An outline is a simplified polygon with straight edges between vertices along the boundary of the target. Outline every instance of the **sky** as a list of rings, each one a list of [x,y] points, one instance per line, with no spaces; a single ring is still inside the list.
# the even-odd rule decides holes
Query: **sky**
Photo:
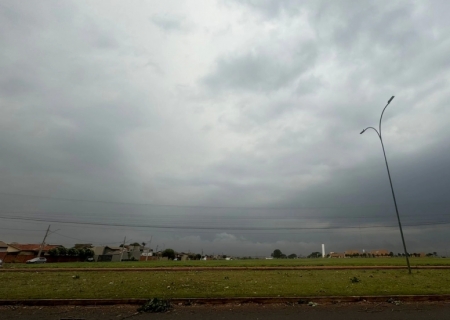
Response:
[[[448,1],[361,1],[220,0],[170,1],[2,1],[0,7],[0,241],[40,244],[49,224],[51,231],[45,242],[70,247],[77,243],[104,245],[138,242],[159,250],[167,248],[198,253],[265,257],[277,249],[287,254],[307,255],[325,245],[327,251],[386,249],[395,253],[403,251],[394,204],[380,141],[374,130],[359,133],[369,125],[378,129],[381,113],[391,96],[395,96],[382,117],[382,134],[408,251],[449,255],[450,165],[450,108],[450,26]]]

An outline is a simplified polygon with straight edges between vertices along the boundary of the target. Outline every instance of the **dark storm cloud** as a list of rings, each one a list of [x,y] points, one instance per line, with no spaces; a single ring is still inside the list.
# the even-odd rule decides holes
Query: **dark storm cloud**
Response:
[[[261,140],[252,150],[267,151],[262,158],[271,159],[266,163],[257,161],[251,151],[234,165],[233,172],[246,172],[245,176],[240,175],[235,181],[246,179],[261,187],[265,178],[275,182],[267,188],[273,198],[280,194],[279,205],[304,206],[325,204],[336,208],[318,213],[317,220],[322,221],[339,222],[334,217],[345,214],[356,218],[363,210],[373,217],[387,211],[394,214],[387,177],[381,157],[373,161],[363,154],[370,146],[376,150],[371,155],[381,156],[376,136],[358,136],[359,131],[369,125],[376,125],[383,105],[392,93],[398,93],[399,97],[386,113],[383,124],[385,135],[391,135],[394,129],[404,139],[415,134],[415,128],[404,121],[420,124],[420,120],[410,115],[410,109],[417,110],[415,106],[430,109],[429,123],[435,121],[441,130],[435,130],[429,126],[417,140],[410,139],[397,151],[395,140],[387,145],[393,167],[399,170],[393,176],[398,178],[397,185],[399,202],[404,205],[408,224],[422,217],[420,221],[437,222],[448,208],[447,196],[448,184],[439,171],[429,171],[437,162],[442,169],[450,156],[441,146],[448,144],[449,131],[432,110],[443,110],[450,96],[442,91],[446,76],[441,70],[448,68],[448,60],[444,58],[450,51],[448,47],[449,24],[439,12],[427,13],[409,3],[398,3],[387,6],[340,2],[327,6],[314,4],[305,6],[305,10],[315,9],[306,15],[317,37],[313,42],[315,54],[320,52],[340,63],[341,74],[323,76],[315,91],[321,98],[300,94],[297,98],[281,102],[270,96],[272,103],[262,102],[269,110],[259,107],[241,108],[239,119],[232,122],[251,131],[259,127],[253,123],[254,119],[265,115],[264,123],[282,122],[287,112],[295,112],[307,104],[307,112],[314,118],[316,130],[303,131],[281,130],[269,138]],[[217,69],[204,79],[213,79],[229,90],[239,90],[249,94],[260,91],[258,80],[264,83],[265,79],[251,67],[253,63],[244,63],[239,59],[222,58]],[[284,9],[293,3],[269,1],[256,5],[243,2],[253,10],[262,12],[267,16],[285,21]],[[280,183],[288,177],[298,176],[305,172],[313,173],[322,166],[322,179],[312,181],[305,191],[293,185],[284,189]],[[266,91],[275,88],[293,92],[288,80],[275,85],[265,87]],[[260,66],[276,65],[277,55],[273,56]],[[290,80],[302,74],[293,68]],[[223,162],[228,163],[240,158],[235,154]],[[349,209],[339,209],[340,205],[363,206]],[[276,147],[290,150],[274,155]],[[381,224],[395,222],[395,214]],[[303,134],[307,136],[312,144],[302,142]],[[441,205],[425,206],[428,201],[437,202]],[[409,148],[417,150],[412,155],[404,151]],[[370,208],[370,204],[383,204],[378,208]],[[429,99],[433,101],[433,105],[422,104]],[[367,164],[360,162],[361,157],[367,158]],[[319,59],[317,66],[328,61]],[[248,95],[241,98],[248,104]],[[237,78],[232,88],[229,82]],[[293,192],[292,199],[284,196]],[[290,13],[301,13],[301,8]],[[427,147],[430,141],[437,142]],[[205,80],[207,87],[213,86]],[[385,95],[385,101],[378,99]]]
[[[381,147],[374,132],[358,133],[367,126],[377,126],[380,112],[391,95],[396,96],[383,117],[383,136],[407,240],[413,251],[445,250],[446,224],[437,224],[448,221],[449,160],[448,93],[449,22],[446,16],[448,2],[435,2],[432,8],[409,2],[353,2],[228,1],[225,7],[215,8],[221,15],[194,21],[200,28],[190,29],[187,23],[197,16],[186,11],[186,19],[170,7],[147,11],[133,6],[114,12],[114,6],[94,10],[76,2],[43,7],[26,1],[0,6],[0,137],[1,215],[52,220],[52,228],[64,230],[52,235],[52,241],[70,245],[75,242],[120,243],[126,234],[128,241],[146,241],[153,236],[153,247],[245,255],[269,255],[276,247],[287,253],[307,254],[319,250],[322,242],[331,250],[387,248],[395,252],[402,251]],[[49,223],[2,219],[1,241],[37,241]],[[31,229],[19,240],[13,229]],[[176,32],[176,37],[163,37],[156,27],[165,32]],[[294,230],[266,230],[270,228],[298,227]],[[77,226],[60,223],[64,221],[83,223]],[[11,194],[43,195],[43,198]],[[114,226],[88,225],[106,223]],[[182,229],[165,229],[168,225]]]
[[[220,90],[232,90],[243,91],[247,90],[268,91],[276,90],[288,84],[294,80],[300,77],[314,66],[314,62],[317,57],[317,53],[314,43],[306,42],[299,45],[295,48],[295,52],[289,54],[289,57],[283,57],[282,52],[284,48],[281,47],[270,53],[257,51],[244,54],[231,55],[218,60],[216,69],[213,73],[202,80],[204,84],[213,89]],[[308,85],[308,81],[314,77],[310,76],[303,79],[303,88]]]
[[[46,193],[45,181],[52,185],[52,193],[61,188],[70,193],[70,185],[87,190],[98,188],[103,184],[102,179],[112,181],[126,169],[121,162],[124,157],[118,143],[120,138],[128,129],[141,124],[140,107],[135,104],[138,97],[129,92],[125,79],[120,79],[120,73],[126,77],[120,64],[113,67],[109,63],[116,63],[119,48],[114,34],[89,18],[77,19],[83,14],[69,4],[53,8],[35,8],[31,5],[13,4],[3,11],[1,40],[7,49],[0,62],[3,118],[1,122],[4,132],[1,137],[3,150],[0,169],[20,191],[34,194],[38,184],[44,184],[38,191]],[[33,15],[33,10],[38,10],[40,15]],[[3,185],[3,190],[10,188]],[[15,27],[20,20],[19,28]]]

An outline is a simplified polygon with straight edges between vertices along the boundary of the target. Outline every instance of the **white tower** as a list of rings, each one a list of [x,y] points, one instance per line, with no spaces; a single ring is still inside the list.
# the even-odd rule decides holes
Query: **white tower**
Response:
[[[326,245],[322,244],[322,258],[325,258],[325,246]]]

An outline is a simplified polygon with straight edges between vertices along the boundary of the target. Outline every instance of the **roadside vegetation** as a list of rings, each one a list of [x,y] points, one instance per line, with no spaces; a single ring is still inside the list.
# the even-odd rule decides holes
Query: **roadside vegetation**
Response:
[[[173,261],[172,260],[166,261],[161,260],[157,261],[134,261],[112,262],[81,262],[51,263],[30,265],[19,263],[9,263],[4,265],[4,268],[100,268],[145,268],[168,267],[270,267],[284,267],[307,266],[406,266],[405,258],[396,258],[386,257],[384,258],[351,258],[337,259],[329,258],[276,259],[271,260],[261,259],[217,260],[209,260],[205,261],[201,260]],[[436,258],[428,257],[426,258],[410,258],[411,266],[450,266],[450,258]]]
[[[177,298],[216,297],[279,297],[327,296],[340,295],[346,296],[361,295],[436,294],[450,294],[450,270],[413,270],[413,274],[409,275],[406,270],[320,270],[272,271],[207,271],[155,272],[138,271],[134,272],[118,271],[106,272],[81,270],[76,272],[37,272],[32,274],[25,272],[0,272],[0,299],[35,299],[88,298],[142,298],[147,299],[155,297],[163,299]]]

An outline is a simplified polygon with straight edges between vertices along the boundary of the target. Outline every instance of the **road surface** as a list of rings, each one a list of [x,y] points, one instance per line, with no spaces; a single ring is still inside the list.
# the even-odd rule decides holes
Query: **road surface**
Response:
[[[402,319],[413,320],[425,319],[432,320],[450,319],[450,302],[401,303],[397,305],[385,302],[377,303],[362,302],[350,304],[333,304],[312,306],[304,305],[257,305],[253,304],[237,305],[203,306],[176,306],[169,313],[137,313],[136,306],[103,306],[77,307],[73,306],[51,307],[0,306],[0,319],[23,320],[27,319],[46,320],[66,320],[111,319],[118,320],[122,319],[139,320],[149,319],[182,320],[217,320],[221,319],[244,320],[250,319],[267,320],[272,319],[299,320],[321,320],[325,319],[342,320],[351,320],[355,319],[368,320],[398,320]]]

